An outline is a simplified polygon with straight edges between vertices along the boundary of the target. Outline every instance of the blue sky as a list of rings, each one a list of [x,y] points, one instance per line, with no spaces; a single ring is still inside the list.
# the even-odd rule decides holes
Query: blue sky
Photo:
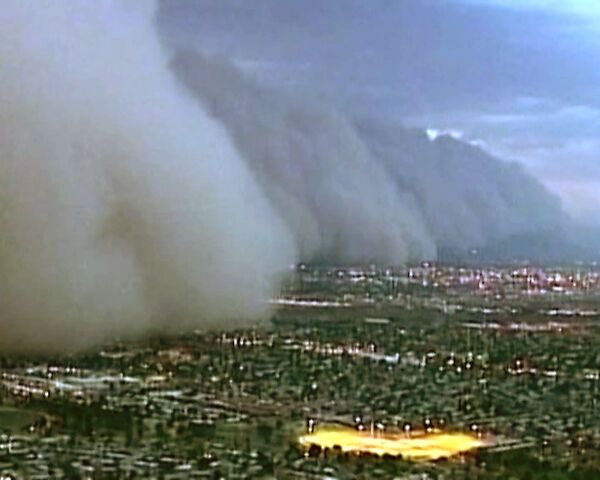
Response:
[[[483,5],[501,8],[519,10],[529,10],[533,9],[551,11],[561,14],[571,14],[580,16],[585,20],[600,19],[600,4],[595,0],[453,0],[455,1],[473,5]]]
[[[568,211],[591,223],[600,222],[600,28],[600,0],[274,0],[170,0],[162,5],[159,20],[168,41],[226,57],[263,83],[316,102],[326,102],[353,115],[383,117],[398,122],[453,133],[506,159],[519,161],[562,198]]]

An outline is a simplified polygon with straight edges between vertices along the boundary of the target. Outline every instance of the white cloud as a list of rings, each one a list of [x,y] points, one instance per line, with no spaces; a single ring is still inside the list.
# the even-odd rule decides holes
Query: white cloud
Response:
[[[464,134],[462,131],[455,129],[446,129],[426,128],[426,134],[430,141],[434,141],[440,137],[447,136],[459,140],[463,138]]]

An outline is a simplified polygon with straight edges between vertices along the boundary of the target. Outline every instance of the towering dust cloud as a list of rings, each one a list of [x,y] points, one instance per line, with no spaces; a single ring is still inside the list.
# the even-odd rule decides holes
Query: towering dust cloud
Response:
[[[151,2],[6,0],[0,11],[0,246],[0,348],[28,350],[79,348],[114,334],[127,335],[149,329],[195,322],[201,325],[259,315],[270,292],[272,275],[295,261],[295,249],[287,230],[259,191],[224,130],[197,105],[187,100],[169,71],[153,24],[155,9]]]
[[[394,263],[434,257],[435,245],[425,226],[413,198],[400,189],[388,172],[371,153],[349,119],[337,112],[302,106],[278,93],[255,85],[229,64],[189,51],[181,51],[174,56],[173,67],[178,76],[195,95],[230,131],[245,159],[266,193],[288,224],[296,239],[302,259],[347,262],[372,261]]]
[[[228,128],[240,151],[266,193],[279,210],[297,239],[302,258],[324,257],[328,260],[347,262],[372,260],[395,263],[435,257],[437,249],[466,250],[528,235],[546,237],[548,232],[562,231],[568,220],[557,198],[519,165],[498,160],[480,149],[446,136],[430,140],[424,131],[404,127],[382,118],[357,119],[346,112],[333,112],[324,106],[258,84],[227,62],[187,49],[180,49],[173,58],[173,70],[191,92]]]
[[[200,50],[165,53],[155,25],[155,5],[151,2],[6,0],[0,11],[0,342],[0,348],[27,349],[79,348],[115,335],[130,335],[148,330],[235,321],[260,317],[276,276],[297,259],[348,262],[376,261],[396,264],[435,256],[438,247],[469,248],[512,236],[557,230],[566,219],[556,199],[520,168],[498,160],[473,147],[445,137],[430,141],[424,133],[382,123],[358,121],[348,114],[305,105],[304,101],[254,83],[225,61],[205,56]]]

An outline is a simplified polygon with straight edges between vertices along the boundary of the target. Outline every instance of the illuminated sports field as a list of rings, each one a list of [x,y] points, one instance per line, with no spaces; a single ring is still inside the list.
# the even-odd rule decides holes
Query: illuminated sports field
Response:
[[[323,448],[341,447],[343,452],[368,453],[381,456],[387,454],[395,456],[399,455],[407,459],[425,461],[450,457],[488,445],[488,443],[471,435],[463,433],[446,433],[436,432],[427,434],[419,433],[414,433],[410,436],[399,434],[393,434],[373,436],[368,432],[347,428],[323,427],[313,433],[301,436],[299,440],[300,444],[306,447],[315,444]]]

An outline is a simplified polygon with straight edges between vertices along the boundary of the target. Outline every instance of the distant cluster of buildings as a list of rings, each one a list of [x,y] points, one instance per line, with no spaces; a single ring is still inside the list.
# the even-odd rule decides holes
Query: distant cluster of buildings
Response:
[[[563,268],[557,269],[527,266],[519,267],[496,267],[474,268],[446,266],[426,262],[420,266],[409,268],[407,274],[409,284],[418,284],[424,287],[452,289],[469,289],[474,291],[503,292],[515,294],[540,295],[552,293],[567,295],[581,293],[600,292],[600,276],[597,270],[567,269]]]

